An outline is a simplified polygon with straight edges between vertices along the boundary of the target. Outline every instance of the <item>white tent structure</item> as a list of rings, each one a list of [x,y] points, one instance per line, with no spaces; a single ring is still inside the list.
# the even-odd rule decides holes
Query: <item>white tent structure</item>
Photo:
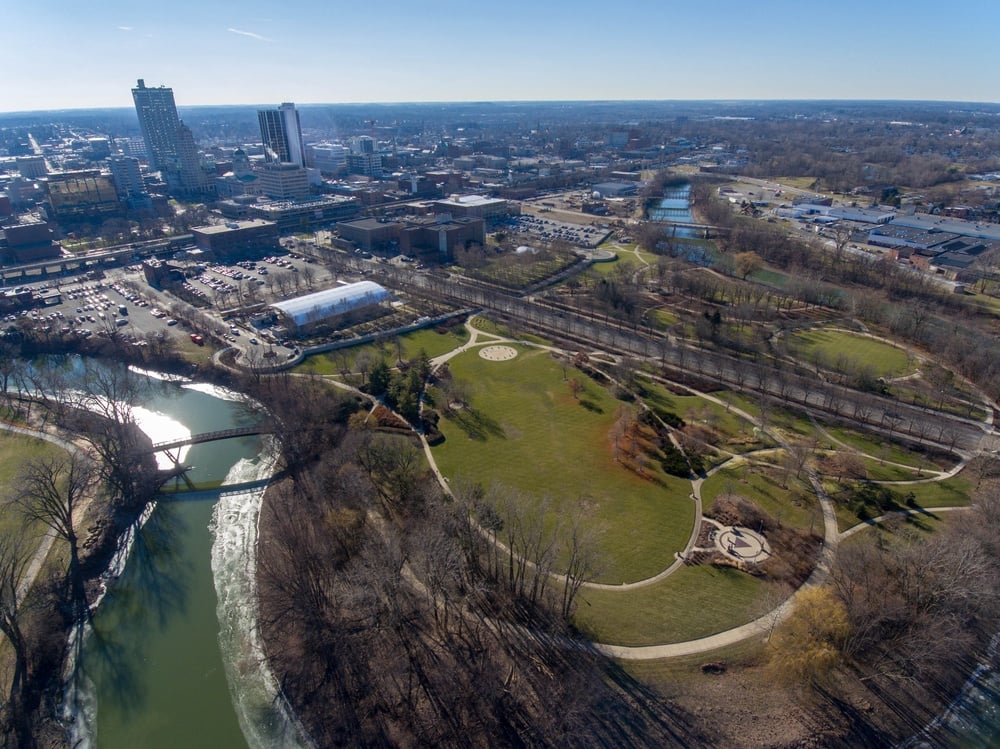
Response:
[[[369,281],[361,281],[274,303],[270,305],[286,322],[300,329],[312,326],[332,318],[379,303],[389,298],[391,294],[388,290],[376,283]]]

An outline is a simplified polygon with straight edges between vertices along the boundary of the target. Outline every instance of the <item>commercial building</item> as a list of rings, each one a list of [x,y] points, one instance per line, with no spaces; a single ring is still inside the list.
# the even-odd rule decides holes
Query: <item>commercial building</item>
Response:
[[[476,218],[488,221],[494,221],[507,217],[511,211],[508,201],[502,198],[493,198],[481,195],[453,195],[446,199],[435,201],[434,205],[439,212],[446,212],[457,218]]]
[[[340,223],[336,226],[340,237],[351,242],[357,247],[369,251],[378,251],[383,250],[399,242],[399,236],[405,225],[404,223],[383,219],[368,218],[354,221]]]
[[[485,222],[479,218],[454,218],[449,214],[444,213],[431,216],[408,216],[395,220],[375,219],[371,218],[337,224],[337,229],[342,239],[352,242],[356,247],[369,251],[383,251],[389,249],[397,249],[404,254],[420,254],[435,262],[445,262],[453,259],[455,250],[473,244],[485,244]]]
[[[472,243],[485,244],[485,222],[479,218],[453,218],[448,214],[440,214],[436,216],[407,219],[399,237],[399,250],[405,254],[427,254],[432,259],[438,262],[453,260],[455,248],[463,248]]]
[[[19,174],[26,179],[36,179],[44,176],[49,172],[46,163],[44,156],[23,156],[16,159],[16,163]]]
[[[337,196],[323,196],[304,200],[265,201],[253,202],[247,198],[228,200],[219,203],[220,210],[225,217],[234,219],[257,218],[276,223],[282,232],[306,230],[313,226],[326,224],[353,219],[360,213],[361,207],[356,198]]]
[[[624,197],[630,195],[636,195],[638,191],[638,185],[633,182],[606,182],[593,185],[593,191],[598,193],[604,198]]]
[[[139,160],[135,157],[122,155],[114,155],[107,160],[117,192],[120,198],[125,199],[147,194],[140,168]]]
[[[377,153],[375,140],[369,136],[358,136],[350,140],[350,153],[347,158],[348,173],[372,177],[382,177],[382,162],[381,155]]]
[[[290,333],[299,333],[308,331],[322,325],[330,326],[346,322],[352,318],[363,319],[380,313],[379,304],[391,298],[390,292],[380,285],[370,281],[363,281],[332,288],[271,304],[270,308],[274,310],[279,321]]]
[[[224,224],[194,228],[191,231],[197,247],[207,252],[211,252],[216,258],[221,260],[258,253],[273,248],[278,249],[279,230],[276,223],[259,219],[252,219],[241,221],[231,221]]]
[[[349,149],[345,146],[339,144],[322,143],[308,145],[306,148],[308,165],[320,170],[324,176],[339,176],[346,172]]]
[[[299,114],[293,103],[285,102],[276,110],[258,110],[258,117],[265,157],[268,162],[291,163],[305,168],[306,164]]]
[[[62,253],[62,248],[53,238],[53,232],[46,222],[39,221],[27,221],[17,225],[5,227],[3,231],[3,253],[7,262],[20,264],[52,258],[60,257]]]
[[[258,179],[256,185],[256,191],[260,194],[276,200],[293,200],[307,198],[310,192],[307,170],[299,164],[278,162],[269,162],[260,166],[256,173]]]

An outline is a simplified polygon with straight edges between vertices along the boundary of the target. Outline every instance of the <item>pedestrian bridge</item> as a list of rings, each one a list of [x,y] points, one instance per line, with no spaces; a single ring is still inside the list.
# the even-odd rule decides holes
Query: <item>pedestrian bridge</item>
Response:
[[[191,435],[187,438],[158,443],[154,443],[151,448],[151,452],[160,452],[173,450],[181,447],[247,436],[273,433],[273,429],[266,423],[253,425]]]

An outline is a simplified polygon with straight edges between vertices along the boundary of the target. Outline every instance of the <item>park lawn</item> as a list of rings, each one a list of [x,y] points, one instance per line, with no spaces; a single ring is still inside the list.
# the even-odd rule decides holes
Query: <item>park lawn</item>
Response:
[[[904,380],[892,382],[890,386],[894,396],[900,400],[931,409],[972,419],[983,420],[987,414],[981,403],[976,402],[971,395],[954,389],[942,399],[936,394],[930,393],[926,383],[914,382]]]
[[[590,640],[607,644],[640,646],[680,642],[709,636],[746,623],[755,618],[766,583],[734,568],[700,565],[692,567],[682,567],[662,581],[635,589],[623,591],[583,588],[578,595],[574,623]]]
[[[481,332],[503,337],[511,337],[513,335],[508,327],[487,317],[478,315],[470,319],[470,324],[475,328]]]
[[[844,427],[822,424],[824,430],[837,440],[848,446],[852,447],[865,455],[904,465],[920,468],[929,465],[937,469],[948,469],[954,465],[954,461],[946,459],[944,455],[935,455],[909,450],[896,442],[886,442],[882,440],[875,434],[864,433]]]
[[[694,512],[689,481],[667,476],[655,465],[649,478],[640,477],[614,460],[610,435],[619,407],[630,408],[613,399],[607,390],[567,364],[566,375],[584,384],[578,401],[574,399],[563,377],[564,366],[546,352],[518,347],[519,357],[507,362],[488,362],[469,351],[450,362],[453,377],[467,384],[473,409],[440,420],[439,426],[446,440],[432,449],[439,468],[455,484],[456,477],[488,487],[496,483],[519,490],[529,502],[548,497],[554,519],[582,506],[590,526],[599,532],[600,580],[617,583],[635,581],[655,575],[672,563],[674,552],[683,549],[693,529]]]
[[[906,351],[891,344],[861,335],[845,331],[822,329],[795,332],[787,337],[788,347],[792,354],[807,364],[812,362],[817,353],[821,354],[826,367],[835,368],[844,361],[856,368],[864,367],[870,368],[876,377],[896,377],[913,373],[916,369],[913,359]]]
[[[787,487],[782,489],[777,469],[755,468],[752,472],[743,460],[738,460],[734,465],[721,468],[703,482],[700,493],[703,505],[703,512],[707,513],[716,497],[731,492],[751,500],[762,510],[776,520],[796,528],[818,528],[823,524],[818,501],[811,488],[801,481],[788,476]]]
[[[17,477],[22,465],[29,460],[40,458],[55,458],[65,454],[61,448],[47,441],[3,431],[0,434],[0,497],[7,497],[17,490]],[[22,527],[22,521],[18,512],[4,501],[0,506],[0,532]],[[42,532],[40,525],[35,531]]]
[[[969,506],[971,502],[972,481],[960,475],[941,481],[926,481],[917,483],[895,484],[890,484],[889,488],[903,495],[912,492],[914,496],[914,502],[921,507]]]
[[[912,493],[914,506],[923,508],[940,507],[962,507],[971,505],[971,482],[963,477],[958,476],[940,481],[925,481],[910,483],[888,483],[884,485],[896,494],[896,500],[900,508],[907,508],[907,495]],[[838,529],[842,532],[862,521],[847,508],[846,504],[837,498],[844,488],[853,482],[838,483],[830,478],[823,481],[824,487],[833,500],[838,524]]]
[[[766,655],[765,646],[759,639],[753,638],[714,650],[690,655],[662,659],[640,660],[620,660],[619,665],[634,678],[667,694],[692,684],[703,688],[705,680],[716,678],[712,676],[706,676],[701,667],[707,662],[725,662],[730,669],[759,666]]]
[[[422,349],[430,359],[459,347],[468,341],[468,334],[464,327],[443,333],[431,328],[425,328],[398,336],[400,348],[396,347],[396,339],[364,344],[310,356],[292,371],[324,375],[340,374],[341,362],[348,364],[353,370],[355,361],[362,352],[368,352],[373,360],[380,357],[389,362],[395,363],[397,355],[400,351],[405,359],[416,358]]]
[[[745,452],[771,446],[775,444],[766,436],[754,431],[755,425],[725,406],[697,395],[679,395],[672,393],[664,386],[644,379],[643,384],[644,393],[643,398],[651,407],[674,413],[688,423],[702,423],[718,431],[725,438],[718,448],[732,452]]]
[[[659,308],[651,310],[647,313],[647,317],[654,321],[662,329],[668,328],[679,322],[680,318],[674,313],[664,308]]]
[[[807,177],[776,177],[768,181],[779,185],[783,188],[788,187],[792,187],[797,189],[815,191],[817,182],[815,178],[806,176]]]
[[[616,249],[617,255],[617,259],[615,260],[591,264],[584,274],[587,276],[591,276],[599,278],[607,276],[613,273],[621,273],[625,269],[637,269],[642,266],[637,257],[632,252],[625,252]]]
[[[785,289],[792,277],[778,271],[765,267],[751,273],[749,278],[754,281],[761,284],[781,289]]]
[[[890,463],[886,463],[879,460],[868,457],[861,458],[866,470],[868,480],[876,482],[912,481],[925,477],[915,470]]]

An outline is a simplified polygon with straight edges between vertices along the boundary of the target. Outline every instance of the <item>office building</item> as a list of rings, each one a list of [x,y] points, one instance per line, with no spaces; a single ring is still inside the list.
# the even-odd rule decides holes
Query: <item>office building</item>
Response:
[[[119,196],[124,199],[141,195],[147,192],[141,174],[139,160],[131,156],[117,155],[109,158],[108,162],[114,183]]]
[[[266,161],[272,163],[291,163],[302,167],[306,166],[299,114],[293,103],[284,103],[276,110],[258,110],[258,117]]]

